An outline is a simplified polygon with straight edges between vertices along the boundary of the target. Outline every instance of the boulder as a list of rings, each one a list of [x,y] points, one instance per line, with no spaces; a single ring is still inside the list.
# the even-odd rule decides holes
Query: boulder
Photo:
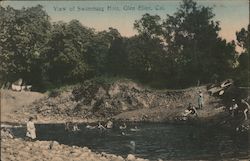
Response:
[[[136,159],[136,157],[132,154],[128,154],[127,158],[125,159],[128,161],[135,161]]]

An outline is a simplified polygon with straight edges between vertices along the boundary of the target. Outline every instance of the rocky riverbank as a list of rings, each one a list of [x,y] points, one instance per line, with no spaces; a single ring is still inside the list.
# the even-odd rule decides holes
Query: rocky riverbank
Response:
[[[87,81],[82,84],[61,90],[55,90],[47,94],[43,94],[43,98],[42,96],[32,98],[32,94],[28,97],[24,96],[18,92],[2,91],[3,99],[6,103],[10,102],[13,110],[5,115],[4,119],[0,118],[2,122],[25,123],[28,117],[33,116],[37,118],[36,123],[49,123],[82,122],[86,123],[102,121],[106,121],[110,119],[122,121],[151,122],[179,122],[183,123],[182,116],[188,105],[190,103],[197,107],[197,100],[198,92],[201,91],[204,96],[204,108],[201,110],[197,110],[198,117],[191,115],[187,118],[189,119],[183,122],[188,122],[190,121],[199,123],[231,126],[233,123],[233,129],[237,128],[237,126],[243,123],[247,125],[248,121],[241,120],[244,118],[243,113],[239,113],[238,117],[232,118],[225,107],[229,107],[229,104],[224,103],[232,101],[230,99],[235,95],[244,98],[246,97],[230,89],[229,92],[225,90],[224,98],[220,96],[211,96],[208,91],[206,86],[195,87],[181,90],[155,90],[144,87],[141,85],[128,80],[122,80],[107,84],[92,81]],[[27,105],[20,105],[19,100],[33,100],[32,104]],[[4,104],[3,108],[9,107]],[[16,105],[12,102],[16,100]]]
[[[69,146],[61,144],[55,141],[26,141],[22,139],[16,138],[12,138],[5,132],[1,129],[1,160],[4,161],[41,161],[66,161],[64,160],[71,161],[148,161],[147,159],[143,159],[135,157],[134,155],[130,154],[125,158],[111,154],[103,153],[97,153],[92,151],[86,147],[83,148],[75,146]]]

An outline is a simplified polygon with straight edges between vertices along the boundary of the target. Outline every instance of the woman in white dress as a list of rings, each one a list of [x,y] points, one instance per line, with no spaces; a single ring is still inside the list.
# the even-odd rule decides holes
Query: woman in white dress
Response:
[[[27,123],[27,131],[26,136],[32,139],[32,140],[36,139],[36,130],[35,125],[33,121],[33,117],[30,117],[28,122]]]

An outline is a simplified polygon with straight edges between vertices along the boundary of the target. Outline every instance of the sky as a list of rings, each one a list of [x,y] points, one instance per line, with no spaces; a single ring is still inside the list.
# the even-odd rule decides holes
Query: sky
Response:
[[[41,4],[47,12],[50,17],[52,22],[61,21],[68,22],[73,19],[77,19],[85,26],[91,27],[96,29],[97,31],[106,30],[110,27],[117,28],[121,35],[129,37],[137,33],[133,28],[134,21],[140,19],[143,14],[147,13],[160,15],[162,19],[165,18],[167,14],[171,15],[176,12],[181,0],[164,0],[156,1],[158,0],[150,1],[124,1],[118,0],[110,1],[101,0],[98,1],[6,1],[2,2],[2,5],[5,6],[9,5],[17,9],[24,7],[36,6],[37,4]],[[246,28],[249,23],[249,0],[196,0],[199,6],[200,5],[212,7],[215,14],[214,20],[220,22],[221,30],[219,34],[228,41],[236,40],[235,32],[240,30],[243,26]]]

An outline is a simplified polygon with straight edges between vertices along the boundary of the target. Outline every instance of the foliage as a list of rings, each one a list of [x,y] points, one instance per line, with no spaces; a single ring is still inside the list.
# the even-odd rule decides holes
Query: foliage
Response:
[[[47,13],[43,10],[42,6],[38,5],[39,6],[28,8],[23,8],[20,10],[16,10],[10,7],[4,8],[0,6],[0,40],[1,44],[0,49],[0,56],[1,62],[0,71],[1,79],[4,79],[6,81],[13,81],[21,77],[28,82],[38,83],[41,78],[41,67],[40,69],[42,53],[44,45],[48,40],[48,34],[50,31],[50,27],[51,27]]]
[[[235,72],[235,79],[238,84],[238,85],[243,86],[250,86],[250,79],[249,81],[250,71],[249,65],[250,61],[249,51],[250,33],[250,26],[249,24],[247,29],[243,28],[238,32],[236,32],[237,40],[239,46],[242,47],[243,50],[241,54],[240,54],[238,59],[239,65],[236,69]]]
[[[25,82],[30,83],[38,89],[46,88],[54,88],[58,86],[83,82],[89,79],[94,79],[98,82],[112,82],[113,78],[131,78],[152,86],[160,88],[182,88],[197,85],[197,82],[208,83],[215,80],[220,80],[231,77],[234,77],[239,84],[249,85],[247,79],[249,72],[249,25],[247,30],[243,28],[237,33],[237,44],[243,48],[243,52],[238,57],[235,50],[236,42],[228,42],[219,36],[220,28],[220,23],[213,20],[214,16],[213,9],[209,7],[199,6],[194,0],[183,0],[176,12],[172,15],[168,15],[164,18],[157,15],[144,14],[140,19],[134,22],[134,29],[138,31],[138,34],[131,37],[123,37],[117,29],[111,27],[107,30],[98,32],[91,28],[86,27],[77,20],[72,20],[68,23],[62,22],[51,23],[49,17],[40,5],[35,7],[25,8],[19,10],[11,7],[0,7],[0,57],[1,61],[0,70],[0,78],[1,82],[12,82],[20,78],[24,78]],[[239,65],[235,65],[238,59]]]
[[[140,33],[148,33],[149,28],[154,33],[150,33],[150,35],[156,35],[165,45],[165,53],[166,63],[162,69],[170,71],[166,73],[166,79],[172,76],[173,81],[168,83],[179,86],[188,86],[193,85],[198,81],[205,83],[209,82],[211,77],[216,74],[221,80],[227,77],[225,73],[231,72],[233,68],[233,64],[235,56],[235,47],[234,43],[228,43],[217,35],[220,30],[218,22],[214,22],[212,19],[214,15],[211,8],[207,7],[198,6],[197,3],[191,0],[184,0],[177,11],[173,16],[167,15],[166,19],[159,23],[160,19],[156,16],[150,16],[147,14],[143,16],[141,20],[136,22],[141,22],[141,25],[135,24],[135,26],[143,26],[138,29]],[[145,21],[145,16],[147,17],[147,21]],[[160,27],[162,31],[158,31]],[[146,23],[152,23],[149,25]]]
[[[60,22],[54,24],[51,33],[50,39],[46,46],[45,55],[45,68],[49,81],[56,83],[71,82],[77,81],[85,79],[85,77],[89,69],[86,61],[88,53],[89,48],[91,44],[91,39],[92,41],[94,33],[92,30],[81,25],[79,21],[75,20],[71,20],[68,24]]]

